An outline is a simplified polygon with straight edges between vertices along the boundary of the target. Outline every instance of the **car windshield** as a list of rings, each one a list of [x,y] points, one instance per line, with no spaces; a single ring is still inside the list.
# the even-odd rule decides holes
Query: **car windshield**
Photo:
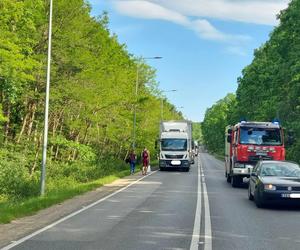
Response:
[[[272,129],[258,128],[254,128],[242,127],[240,131],[240,143],[243,144],[264,145],[268,145],[273,146],[280,145],[282,144],[281,135],[280,129]]]
[[[299,165],[292,163],[282,162],[280,163],[266,163],[262,165],[261,172],[261,176],[269,176],[288,177],[300,177],[300,169]]]
[[[187,139],[162,139],[161,144],[162,150],[167,151],[186,151],[187,149]]]

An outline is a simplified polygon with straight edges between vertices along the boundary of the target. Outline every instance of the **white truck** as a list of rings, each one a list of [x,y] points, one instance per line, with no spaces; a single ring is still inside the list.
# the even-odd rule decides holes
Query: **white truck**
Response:
[[[194,156],[192,152],[192,122],[185,120],[181,121],[163,121],[160,123],[159,146],[159,166],[160,170],[163,170],[173,168],[179,168],[186,171],[189,171],[190,165],[194,163]]]

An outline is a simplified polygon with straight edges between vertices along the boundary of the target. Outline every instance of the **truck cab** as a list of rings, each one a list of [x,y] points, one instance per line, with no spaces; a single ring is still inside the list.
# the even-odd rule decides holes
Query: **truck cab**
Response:
[[[249,178],[253,167],[259,160],[285,160],[285,151],[283,130],[279,123],[275,122],[241,122],[233,126],[226,127],[225,146],[225,174],[227,181],[231,183],[233,187],[239,186],[243,182],[243,178],[245,177]]]
[[[186,121],[175,122],[170,121],[170,122],[161,122],[159,145],[159,166],[160,170],[175,168],[179,168],[186,171],[189,171],[191,163],[193,162],[191,136],[191,132],[188,125]]]

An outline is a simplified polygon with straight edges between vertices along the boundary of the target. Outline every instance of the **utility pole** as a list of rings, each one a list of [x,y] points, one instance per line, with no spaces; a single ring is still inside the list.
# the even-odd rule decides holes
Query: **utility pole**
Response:
[[[51,56],[52,36],[52,18],[53,4],[53,0],[50,0],[49,15],[49,20],[48,41],[48,51],[47,72],[46,88],[45,101],[45,111],[44,126],[43,147],[42,161],[41,182],[41,188],[40,193],[42,197],[45,193],[45,188],[46,168],[47,149],[48,137],[48,124],[49,106],[49,102],[50,82],[51,62]]]

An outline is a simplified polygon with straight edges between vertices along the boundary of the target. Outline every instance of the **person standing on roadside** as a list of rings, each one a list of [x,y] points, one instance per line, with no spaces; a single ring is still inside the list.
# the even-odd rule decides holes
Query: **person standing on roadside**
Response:
[[[134,150],[132,150],[129,155],[130,170],[130,174],[133,175],[135,173],[136,159],[136,155]]]
[[[147,173],[148,168],[150,161],[150,154],[146,147],[145,147],[141,155],[143,167],[142,165],[142,175],[146,175]]]

